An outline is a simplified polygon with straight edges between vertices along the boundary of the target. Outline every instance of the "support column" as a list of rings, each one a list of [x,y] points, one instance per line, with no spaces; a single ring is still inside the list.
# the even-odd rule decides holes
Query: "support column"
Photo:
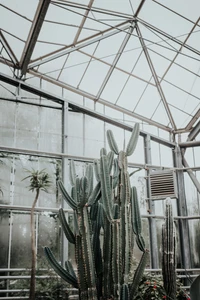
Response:
[[[62,152],[66,154],[68,153],[68,103],[65,101],[64,101],[62,109]],[[68,242],[62,230],[61,245],[61,260],[63,267],[65,262],[68,258]],[[64,186],[67,188],[69,184],[68,179],[69,170],[68,163],[68,158],[66,157],[62,157],[62,178]],[[63,199],[61,203],[62,208],[64,208],[68,209],[69,207],[65,201]],[[67,212],[66,218],[68,218],[68,214]]]
[[[156,224],[156,220],[153,218],[148,218],[149,224],[150,245],[151,268],[155,269],[159,268],[158,251],[157,235]],[[149,210],[149,214],[155,215],[155,206],[153,201],[151,200],[150,179],[149,180],[150,170],[148,169],[146,170],[147,182],[147,194]],[[148,135],[144,137],[145,160],[146,164],[150,165],[152,164],[151,153],[151,143],[150,136]]]
[[[191,266],[191,253],[189,235],[189,231],[188,220],[184,219],[179,219],[178,222],[179,226],[180,242],[181,258],[182,268],[189,269]],[[187,205],[185,192],[184,177],[184,173],[182,170],[178,169],[177,171],[176,169],[177,183],[178,196],[177,203],[177,208],[178,216],[186,216],[188,215],[187,210]],[[178,168],[182,168],[183,167],[182,162],[182,158],[181,151],[179,146],[177,146],[174,151],[174,166]]]

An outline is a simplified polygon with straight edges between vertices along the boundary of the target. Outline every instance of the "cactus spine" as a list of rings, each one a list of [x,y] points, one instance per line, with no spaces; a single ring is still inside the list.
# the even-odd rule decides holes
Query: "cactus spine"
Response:
[[[108,154],[104,148],[100,151],[101,158],[94,161],[94,172],[97,183],[93,189],[93,169],[91,165],[88,166],[84,177],[80,179],[76,177],[74,162],[70,162],[70,180],[72,187],[71,197],[64,187],[61,181],[57,183],[64,198],[74,211],[74,230],[70,229],[62,209],[59,212],[59,218],[65,234],[69,242],[75,244],[75,253],[77,268],[77,277],[70,262],[66,262],[66,271],[56,262],[49,248],[45,248],[45,253],[51,265],[60,276],[79,290],[80,299],[112,299],[116,300],[121,299],[128,299],[132,300],[137,289],[146,264],[148,252],[145,248],[144,241],[141,234],[141,221],[136,188],[131,189],[128,169],[127,156],[132,155],[137,143],[139,132],[139,125],[136,124],[131,135],[130,140],[125,151],[119,151],[115,140],[112,131],[107,131],[108,142],[111,150]],[[131,260],[133,253],[133,237],[135,233],[139,249],[143,252],[142,257],[134,276],[130,283],[130,274]],[[114,159],[114,153],[118,156]],[[103,238],[100,236],[103,232]]]
[[[165,218],[166,216],[165,222],[162,227],[162,270],[164,286],[166,293],[167,297],[169,297],[169,299],[176,299],[176,274],[175,253],[175,230],[173,221],[172,210],[172,205],[169,197],[166,201],[166,205]]]

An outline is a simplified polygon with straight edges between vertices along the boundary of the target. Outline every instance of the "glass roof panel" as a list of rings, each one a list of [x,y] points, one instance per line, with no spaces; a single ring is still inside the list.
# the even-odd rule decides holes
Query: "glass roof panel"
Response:
[[[94,6],[96,7],[103,8],[107,10],[116,10],[114,11],[119,12],[131,14],[133,13],[131,5],[129,1],[130,0],[117,0],[119,1],[113,0],[105,1],[99,0],[95,0],[94,2]]]
[[[1,15],[0,26],[8,45],[1,38],[1,42],[4,48],[1,53],[1,62],[6,63],[5,59],[10,60],[9,51],[13,51],[19,62],[25,46],[30,46],[31,42],[27,40],[31,26],[33,20],[39,34],[37,41],[33,39],[33,51],[27,51],[26,56],[34,70],[27,70],[31,77],[43,75],[43,82],[48,75],[46,86],[52,92],[56,91],[56,85],[62,85],[70,89],[72,85],[78,93],[84,91],[101,98],[111,103],[137,113],[157,122],[170,126],[168,116],[158,93],[150,68],[138,37],[139,32],[135,28],[129,37],[126,33],[130,30],[131,22],[141,0],[121,0],[117,1],[87,0],[82,1],[52,0],[49,6],[44,20],[40,15],[41,29],[37,27],[36,12],[39,8],[38,1],[25,0],[17,1],[0,0],[0,11]],[[200,1],[194,0],[189,2],[175,1],[154,0],[143,2],[143,6],[139,12],[137,23],[141,32],[142,38],[160,82],[169,108],[178,127],[186,125],[199,108],[200,100],[199,88],[200,80],[200,25],[199,21]],[[20,71],[14,71],[23,65],[17,65],[14,69],[5,65],[1,65],[1,71],[12,76],[21,76]],[[78,101],[80,96],[66,90],[66,94]],[[51,78],[55,79],[50,84]]]
[[[80,85],[80,89],[82,89],[94,95],[96,95],[107,73],[109,69],[109,67],[108,66],[97,61],[93,61],[89,66]]]
[[[192,27],[192,24],[184,19],[180,17],[168,10],[167,10],[153,1],[145,1],[145,6],[144,4],[139,15],[139,17],[149,23],[163,31],[175,37],[176,37],[185,33],[189,32]]]
[[[163,124],[167,126],[170,126],[169,120],[165,109],[163,104],[161,100],[152,118],[155,121],[159,123]]]
[[[199,11],[200,5],[199,1],[194,0],[186,1],[178,0],[174,1],[172,0],[168,0],[166,4],[166,1],[164,0],[160,0],[156,2],[163,5],[164,5],[170,9],[173,10],[181,15],[182,15],[187,18],[189,18],[193,20],[198,18],[199,16]]]
[[[129,79],[126,83],[126,84],[120,94],[117,98],[117,103],[119,106],[123,106],[131,111],[133,111],[137,105],[140,98],[142,94],[145,89],[146,85],[147,84],[143,82],[133,78],[129,78]]]

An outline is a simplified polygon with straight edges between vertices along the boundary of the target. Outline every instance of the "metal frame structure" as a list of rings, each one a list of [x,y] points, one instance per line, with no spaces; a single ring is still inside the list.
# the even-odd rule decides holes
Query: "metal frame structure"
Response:
[[[171,131],[175,133],[191,131],[193,126],[200,116],[200,109],[193,115],[185,128],[177,128],[167,99],[160,83],[165,81],[165,77],[169,70],[175,63],[177,57],[181,55],[184,48],[199,56],[200,51],[187,44],[188,40],[194,32],[195,28],[199,26],[199,17],[195,22],[187,18],[187,21],[193,23],[193,27],[187,35],[184,41],[182,41],[146,21],[140,17],[141,12],[145,7],[145,1],[142,0],[134,14],[127,14],[102,8],[97,8],[94,1],[89,1],[88,5],[84,5],[69,1],[53,1],[48,0],[39,2],[33,21],[29,20],[31,26],[20,60],[18,61],[14,52],[5,37],[2,29],[0,33],[2,47],[7,52],[10,59],[1,57],[0,62],[12,67],[14,70],[18,70],[15,76],[25,78],[28,73],[41,78],[83,96],[103,104],[110,106],[119,111],[120,107],[100,98],[114,70],[118,68],[117,64],[123,52],[130,37],[133,36],[137,37],[140,42],[153,76],[154,80],[170,122],[171,124]],[[122,32],[126,33],[126,38],[122,42],[118,52],[114,55],[114,59],[96,95],[88,93],[76,87],[71,86],[60,80],[56,80],[52,77],[40,71],[40,66],[57,59],[63,56],[67,57],[70,53],[78,51],[88,46]],[[44,24],[51,21],[46,18],[49,7],[58,7],[63,10],[73,11],[73,9],[77,9],[74,12],[82,17],[81,22],[72,43],[52,52],[46,54],[37,58],[32,59],[32,54],[35,47],[38,42],[44,42],[39,40],[39,34]],[[156,73],[146,43],[150,41],[143,36],[138,24],[145,27],[164,38],[174,42],[180,46],[175,55],[170,64],[160,79]],[[88,19],[107,27],[106,29],[90,35],[83,39],[80,39],[85,24]],[[124,21],[113,26],[103,21],[99,21],[90,15],[96,13],[106,16],[116,17],[120,17]],[[131,112],[132,116],[146,122],[167,130],[168,128],[159,123],[140,115],[135,112]],[[163,9],[170,10],[174,14],[180,15],[180,19],[185,17],[163,5]],[[91,59],[105,62],[104,59],[100,59],[92,55]],[[133,34],[133,27],[137,26],[137,32]],[[23,18],[27,18],[19,13],[15,13]],[[10,7],[2,6],[6,9],[11,11]],[[65,62],[60,73],[61,74],[64,68]],[[131,113],[124,109],[124,113]],[[140,81],[145,79],[137,77]],[[148,84],[153,84],[150,80]],[[134,74],[129,73],[130,77]],[[160,4],[153,0],[159,6]]]
[[[190,20],[172,9],[153,0],[154,4],[191,23],[192,27],[184,39],[174,36],[150,23],[141,16],[147,1],[142,0],[137,8],[130,13],[125,13],[105,8],[96,7],[94,0],[88,0],[88,5],[78,3],[66,0],[40,0],[32,20],[13,10],[8,6],[0,4],[6,10],[15,14],[31,23],[29,32],[23,46],[21,57],[18,59],[14,49],[8,41],[9,34],[16,39],[21,39],[2,28],[0,32],[0,64],[8,67],[13,76],[0,72],[0,83],[15,86],[17,91],[10,99],[5,97],[0,99],[26,104],[26,100],[20,97],[21,91],[25,91],[44,99],[48,99],[49,103],[44,106],[56,109],[51,103],[55,102],[61,104],[62,116],[62,153],[43,151],[0,145],[0,152],[29,154],[37,156],[62,159],[64,182],[67,186],[68,163],[69,159],[87,163],[93,161],[92,157],[69,155],[68,150],[69,112],[73,111],[100,120],[129,132],[133,129],[128,123],[117,120],[105,113],[105,108],[110,108],[127,116],[153,126],[170,134],[168,140],[141,130],[139,135],[144,139],[145,163],[130,162],[129,167],[136,168],[143,168],[146,173],[146,178],[148,213],[141,216],[148,219],[149,227],[151,258],[151,266],[155,272],[159,268],[159,250],[157,244],[156,219],[163,219],[162,215],[155,215],[155,203],[151,198],[149,176],[152,169],[165,169],[166,167],[154,165],[151,158],[151,142],[170,148],[173,156],[174,164],[170,169],[175,170],[177,175],[178,191],[179,196],[177,202],[178,216],[174,219],[178,220],[180,237],[181,261],[183,268],[191,271],[191,253],[188,220],[196,220],[200,219],[199,215],[188,216],[184,182],[184,172],[188,173],[198,193],[200,193],[200,184],[194,172],[199,171],[200,166],[190,167],[186,159],[185,154],[187,148],[200,147],[200,142],[198,138],[200,131],[200,109],[198,105],[192,114],[173,105],[165,94],[163,83],[167,83],[196,100],[200,101],[200,97],[183,87],[178,86],[173,82],[166,78],[174,66],[178,66],[196,78],[200,78],[198,72],[192,71],[177,61],[180,56],[186,56],[198,60],[200,50],[187,43],[195,31],[195,28],[200,27],[200,17],[195,20]],[[112,79],[112,75],[116,71],[128,77],[120,93],[119,98],[130,78],[146,85],[141,95],[137,101],[137,106],[140,102],[144,93],[149,86],[155,89],[159,96],[159,101],[151,117],[138,113],[136,109],[130,109],[108,99],[102,96]],[[71,42],[61,44],[39,39],[45,23],[49,23],[66,27],[66,33],[69,27],[75,27],[77,30]],[[62,78],[68,59],[74,54],[83,54],[87,59],[83,74],[79,77],[78,85],[72,85]],[[99,85],[96,94],[81,88],[81,83],[84,79],[92,62],[99,63],[107,68],[103,80]],[[64,91],[69,91],[83,98],[83,105],[68,99],[64,94],[60,96],[28,83],[30,78],[38,78],[51,84],[52,87],[59,87]],[[139,42],[140,53],[131,71],[119,64],[121,58],[127,51],[127,45],[132,38]],[[49,19],[48,11],[52,8],[58,8],[65,12],[71,12],[80,17],[80,24],[75,25]],[[105,57],[99,57],[96,52],[102,43],[121,34],[121,41],[118,45],[116,53],[112,54],[112,62]],[[160,77],[157,72],[150,53],[155,53],[170,63]],[[152,75],[149,80],[134,72],[138,62],[140,62],[142,54]],[[50,51],[37,57],[32,56],[37,45],[46,44],[58,46],[56,50]],[[172,113],[172,107],[188,116],[188,121],[184,127],[179,127]],[[45,72],[44,67],[63,58],[62,65],[58,70],[60,74],[56,77],[50,74],[56,70]],[[159,106],[161,102],[168,119],[168,123],[163,123],[153,118]],[[7,209],[12,212],[23,211],[30,212],[30,206],[0,205],[0,211]],[[159,48],[175,53],[170,59],[159,52]],[[144,29],[159,38],[156,42],[144,34]],[[36,212],[47,211],[57,212],[56,208],[48,208],[38,207]],[[94,109],[89,108],[84,105],[85,98],[93,101]],[[97,112],[95,108],[97,102],[104,107],[104,113]],[[187,134],[186,141],[182,141],[176,136],[183,133]],[[88,20],[100,26],[99,30],[87,24]],[[68,246],[63,238],[63,252],[67,252]],[[92,53],[87,51],[87,47],[96,45]],[[10,269],[8,264],[6,279],[10,278]],[[67,214],[72,211],[62,203]],[[158,47],[158,52],[151,48],[152,44]],[[17,299],[7,295],[4,299]],[[87,29],[87,36],[81,35]],[[172,42],[180,48],[173,46],[168,42]],[[85,127],[85,121],[83,117],[83,131]],[[96,16],[104,16],[103,20]],[[185,54],[183,50],[187,50],[189,54]],[[9,246],[11,244],[11,228]],[[189,247],[184,247],[186,242]]]

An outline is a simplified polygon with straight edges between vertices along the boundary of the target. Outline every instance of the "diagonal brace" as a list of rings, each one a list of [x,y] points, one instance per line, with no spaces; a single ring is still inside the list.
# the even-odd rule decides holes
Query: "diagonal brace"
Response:
[[[157,89],[163,103],[167,114],[173,128],[174,129],[176,129],[176,125],[173,118],[170,110],[168,104],[161,86],[157,75],[151,59],[148,51],[144,41],[140,30],[137,24],[136,29],[136,31],[140,41],[142,47],[148,64],[155,82]]]
[[[40,0],[34,18],[28,37],[26,43],[20,60],[21,74],[22,76],[26,74],[27,68],[29,63],[36,44],[37,40],[38,37],[42,27],[47,11],[50,4],[50,0]]]
[[[115,68],[125,48],[135,27],[135,23],[134,25],[131,25],[120,47],[118,52],[115,57],[113,62],[112,65],[108,71],[100,88],[96,96],[97,100],[99,99],[103,91]]]
[[[0,41],[3,47],[7,53],[14,65],[18,65],[18,61],[12,49],[6,39],[1,30],[0,31]]]

